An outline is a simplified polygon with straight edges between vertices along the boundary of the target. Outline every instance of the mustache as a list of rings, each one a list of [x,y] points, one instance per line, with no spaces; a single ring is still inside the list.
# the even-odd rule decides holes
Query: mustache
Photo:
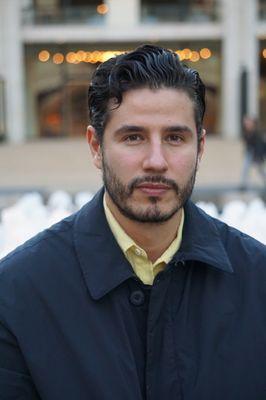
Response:
[[[151,175],[153,176],[138,177],[134,178],[130,183],[128,186],[128,191],[130,195],[131,195],[136,187],[141,184],[146,183],[153,183],[164,184],[168,186],[173,189],[176,193],[177,194],[179,194],[179,188],[175,181],[171,179],[169,179],[159,175]]]

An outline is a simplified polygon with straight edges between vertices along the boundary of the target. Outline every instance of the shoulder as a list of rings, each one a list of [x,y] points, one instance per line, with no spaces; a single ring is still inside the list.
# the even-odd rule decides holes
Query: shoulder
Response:
[[[6,276],[23,276],[27,270],[39,268],[48,263],[50,258],[59,257],[63,254],[66,248],[71,246],[71,242],[72,230],[76,214],[72,214],[72,215],[64,219],[47,229],[43,231],[16,248],[3,258],[0,261],[0,283]]]
[[[246,249],[246,245],[249,248],[255,248],[262,251],[263,253],[266,252],[266,247],[263,243],[259,241],[247,234],[220,220],[219,219],[208,216],[213,222],[218,230],[225,244],[230,244],[231,242],[235,243],[233,244],[242,243]]]
[[[0,261],[0,286],[4,279],[17,279],[21,282],[25,281],[27,275],[38,275],[38,279],[45,276],[62,272],[62,268],[70,270],[76,263],[76,244],[77,240],[84,240],[87,244],[87,234],[86,230],[94,231],[99,224],[99,219],[97,211],[100,207],[99,195],[96,195],[92,201],[83,206],[80,210],[38,234],[11,252]]]
[[[247,265],[250,267],[254,266],[263,268],[266,274],[266,246],[254,238],[235,228],[215,218],[208,216],[208,217],[214,224],[217,230],[226,252],[234,265]]]
[[[260,242],[248,235],[216,218],[212,217],[199,207],[190,202],[185,211],[188,211],[188,225],[190,225],[190,229],[186,231],[186,239],[189,241],[191,237],[196,238],[197,247],[201,246],[201,251],[205,253],[207,252],[211,253],[212,257],[216,258],[223,253],[231,264],[233,269],[240,269],[244,266],[247,268],[262,268],[266,273],[266,246]]]

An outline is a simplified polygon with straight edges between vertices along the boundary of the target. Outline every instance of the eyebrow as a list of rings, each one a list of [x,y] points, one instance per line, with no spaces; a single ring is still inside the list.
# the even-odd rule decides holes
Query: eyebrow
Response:
[[[186,125],[174,125],[172,126],[166,127],[164,130],[169,133],[184,133],[186,132],[192,135],[193,135],[193,132],[191,128]]]
[[[125,133],[136,132],[143,132],[145,129],[143,127],[135,125],[123,125],[115,131],[115,135],[120,135]]]
[[[121,135],[125,133],[130,133],[130,132],[134,133],[138,132],[142,132],[146,130],[144,127],[136,125],[130,125],[124,124],[126,125],[123,125],[115,131],[115,135]],[[163,132],[164,131],[168,133],[186,133],[186,132],[192,135],[193,135],[193,132],[191,128],[186,125],[170,125],[172,126],[167,126],[163,128]]]

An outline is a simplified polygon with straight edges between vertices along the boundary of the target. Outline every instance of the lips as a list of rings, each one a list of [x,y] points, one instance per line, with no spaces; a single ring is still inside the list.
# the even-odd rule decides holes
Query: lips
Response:
[[[167,185],[159,183],[158,184],[154,183],[147,183],[147,182],[137,186],[137,189],[139,189],[150,196],[158,196],[163,194],[170,189],[171,189],[171,187]]]

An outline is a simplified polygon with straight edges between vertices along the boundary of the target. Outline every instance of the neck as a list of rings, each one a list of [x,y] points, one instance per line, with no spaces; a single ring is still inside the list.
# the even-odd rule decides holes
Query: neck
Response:
[[[129,236],[147,253],[149,259],[153,262],[157,260],[170,245],[175,238],[181,221],[182,211],[180,210],[171,218],[167,221],[160,223],[144,223],[132,220],[123,215],[106,192],[105,194],[106,198],[106,203],[115,218],[127,234]]]

